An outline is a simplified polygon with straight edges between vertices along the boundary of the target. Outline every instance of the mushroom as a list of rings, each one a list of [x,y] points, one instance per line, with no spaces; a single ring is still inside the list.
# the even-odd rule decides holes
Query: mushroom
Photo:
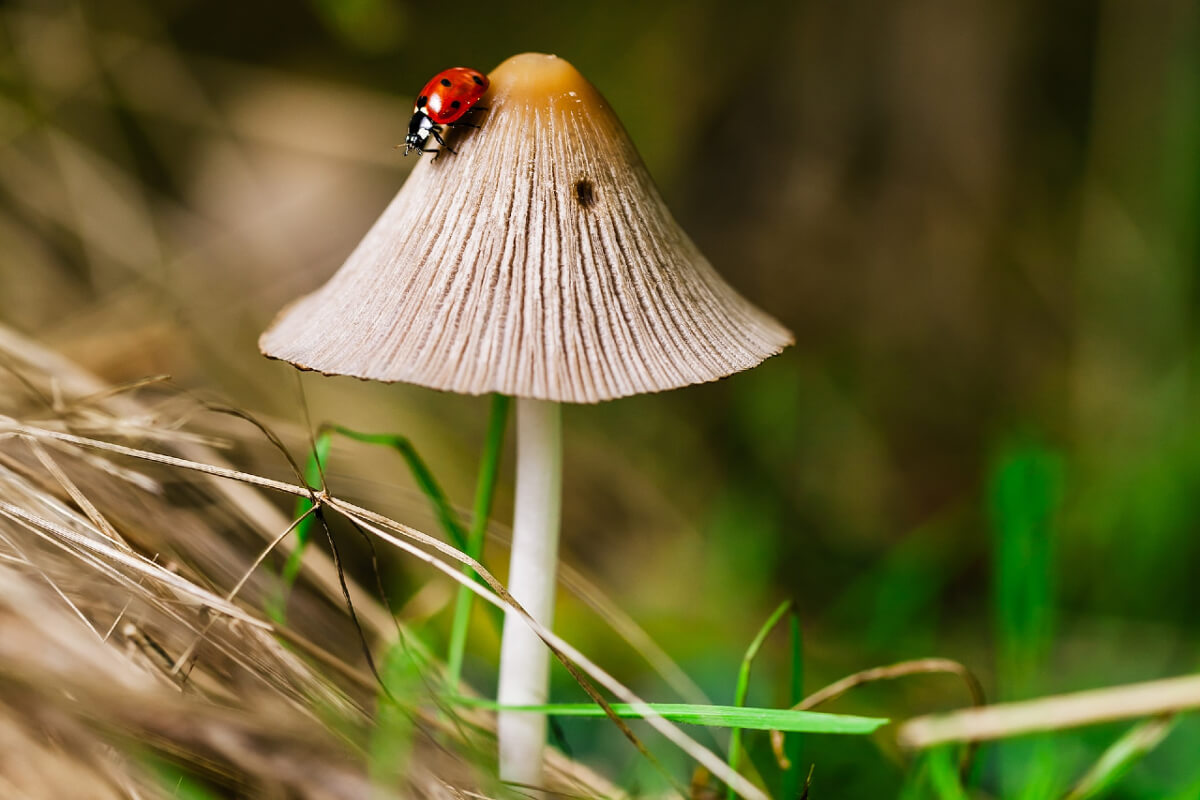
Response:
[[[388,382],[401,381],[464,394],[503,393],[517,398],[517,464],[512,548],[507,586],[513,597],[541,624],[552,626],[559,530],[562,456],[560,403],[590,403],[715,380],[754,366],[793,342],[790,332],[727,285],[672,218],[621,123],[598,91],[568,62],[551,55],[525,54],[512,57],[493,70],[478,129],[455,130],[454,152],[423,159],[342,268],[322,287],[284,309],[258,342],[263,353],[307,370]],[[547,698],[549,652],[518,615],[510,611],[504,624],[498,697],[502,706],[543,705]],[[502,779],[536,786],[541,780],[546,721],[539,713],[501,711],[498,727]]]

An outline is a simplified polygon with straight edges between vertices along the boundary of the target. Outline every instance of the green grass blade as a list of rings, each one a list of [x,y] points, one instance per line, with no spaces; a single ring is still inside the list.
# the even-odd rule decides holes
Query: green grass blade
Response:
[[[957,753],[959,748],[955,746],[943,746],[930,751],[928,757],[928,777],[938,800],[968,800],[968,796],[962,784],[959,772]]]
[[[496,393],[492,397],[487,432],[477,480],[472,522],[465,551],[470,557],[480,560],[482,556],[487,524],[493,503],[511,398]],[[447,680],[451,691],[456,691],[460,679],[468,629],[475,595],[464,586],[460,586],[457,593],[447,659]],[[469,568],[463,567],[464,574],[469,573]]]
[[[387,446],[397,451],[404,459],[419,489],[428,499],[442,528],[451,542],[460,550],[467,551],[468,536],[451,504],[430,470],[408,438],[393,434],[368,434],[338,425],[328,424],[321,426],[314,440],[314,448],[305,467],[305,479],[309,487],[318,490],[324,488],[324,473],[329,457],[334,434],[360,442]],[[304,551],[311,538],[311,532],[317,520],[311,515],[296,527],[297,545],[288,558],[282,570],[280,595],[267,609],[269,615],[280,624],[284,623],[287,598],[301,568]],[[296,503],[294,513],[297,518],[309,511],[313,502],[307,498],[299,498]]]
[[[791,667],[789,706],[794,706],[804,699],[804,658],[803,635],[799,616],[794,612],[790,617]],[[785,738],[784,754],[790,765],[782,774],[781,797],[786,798],[799,797],[803,789],[805,778],[801,768],[802,738],[794,734]],[[807,778],[811,779],[811,771]]]
[[[163,791],[163,795],[180,800],[216,800],[217,795],[196,778],[179,766],[159,756],[147,756],[144,762],[153,779]]]
[[[767,637],[782,618],[792,607],[792,601],[788,600],[780,604],[767,619],[759,630],[744,654],[739,671],[734,700],[734,707],[743,707],[748,693],[751,668],[753,662]],[[731,733],[728,762],[731,769],[735,771],[739,770],[742,752],[741,735],[741,727],[734,727]],[[734,789],[729,786],[727,796],[728,800],[734,800],[736,796]]]
[[[422,672],[424,666],[402,636],[391,645],[383,660],[381,675],[386,691],[381,690],[377,695],[376,723],[370,735],[367,758],[369,775],[376,786],[394,785],[396,775],[404,775],[412,759],[414,742],[417,735],[415,711],[403,705],[406,699],[419,696],[422,684]]]
[[[866,735],[889,723],[888,719],[792,710],[685,704],[647,703],[650,709],[664,718],[673,722],[712,727],[737,728],[756,730],[848,735]],[[451,702],[496,711],[512,711],[533,712],[565,717],[606,718],[605,711],[592,703],[564,704],[551,704],[532,706],[501,706],[496,702],[472,698],[456,697]],[[629,704],[618,703],[611,706],[618,716],[635,719],[644,716]]]
[[[1158,800],[1195,800],[1195,798],[1200,797],[1200,777],[1194,777],[1191,781],[1178,788],[1178,790]]]
[[[279,592],[267,605],[267,614],[280,626],[286,623],[287,599],[302,566],[304,553],[312,535],[312,528],[318,522],[310,512],[314,504],[308,497],[300,497],[294,505],[293,518],[302,520],[295,528],[296,545],[288,556],[281,570]],[[317,432],[304,472],[304,479],[307,486],[315,491],[322,489],[324,472],[332,445],[332,432],[325,430]]]
[[[321,489],[324,483],[323,476],[332,446],[332,435],[330,431],[323,430],[318,432],[314,442],[314,448],[309,457],[304,474],[306,485],[316,491]],[[314,522],[311,517],[302,522],[297,526],[296,533],[298,543],[302,545],[307,543],[311,537],[311,532]],[[314,505],[309,498],[299,498],[295,503],[294,518],[299,518],[308,512]]]
[[[408,438],[398,434],[366,434],[338,425],[329,425],[329,430],[347,438],[360,442],[386,446],[395,450],[403,457],[419,489],[429,500],[440,525],[456,548],[466,552],[467,544],[467,534],[451,504],[430,470]]]
[[[906,770],[903,783],[897,796],[897,800],[927,800],[929,793],[926,789],[929,777],[929,757],[927,752],[921,752],[911,766]]]
[[[1063,800],[1085,800],[1102,795],[1124,776],[1134,763],[1160,744],[1172,730],[1177,719],[1174,715],[1146,720],[1131,728],[1115,742],[1109,746],[1093,766],[1087,771],[1066,796]]]
[[[1054,618],[1054,548],[1057,513],[1062,501],[1062,458],[1055,452],[1036,443],[1018,442],[1003,450],[993,466],[989,482],[989,507],[993,538],[993,595],[996,626],[997,677],[1001,699],[1024,699],[1042,690],[1038,682],[1045,673],[1053,640]],[[1045,800],[1056,795],[1062,761],[1053,743],[1045,737],[1029,737],[997,744],[1003,796],[1023,800]]]
[[[394,434],[368,434],[338,425],[323,425],[318,432],[305,471],[305,479],[310,488],[319,489],[324,485],[323,476],[335,434],[363,443],[387,446],[397,451],[405,461],[420,491],[427,497],[443,530],[453,545],[477,560],[482,554],[487,522],[494,498],[510,400],[507,396],[493,395],[487,435],[478,475],[472,524],[469,532],[465,529],[433,473],[407,437]],[[447,662],[450,685],[458,686],[474,594],[460,586],[457,596]],[[316,520],[310,516],[297,526],[297,544],[284,566],[281,577],[281,595],[267,611],[281,624],[285,618],[286,599],[301,567],[304,552]],[[301,497],[295,505],[295,515],[299,517],[310,510],[313,501]]]

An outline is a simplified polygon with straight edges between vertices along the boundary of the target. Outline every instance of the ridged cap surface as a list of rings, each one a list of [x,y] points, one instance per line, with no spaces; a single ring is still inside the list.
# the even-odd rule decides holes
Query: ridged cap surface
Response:
[[[448,142],[458,153],[425,154],[401,190],[339,271],[323,287],[286,307],[259,340],[262,353],[309,370],[383,381],[401,381],[471,395],[491,392],[566,402],[593,402],[714,380],[754,366],[792,342],[790,332],[727,285],[672,218],[620,122],[597,91],[569,63],[552,55],[528,54],[512,57],[490,74],[491,88],[479,104],[489,110],[470,116],[482,129],[453,128]]]

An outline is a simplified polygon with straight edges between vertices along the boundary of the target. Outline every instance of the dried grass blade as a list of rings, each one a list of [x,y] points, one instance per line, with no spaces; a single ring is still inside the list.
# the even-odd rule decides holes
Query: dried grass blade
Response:
[[[248,614],[230,603],[153,562],[138,555],[113,547],[100,538],[94,539],[67,528],[50,520],[44,519],[8,502],[0,500],[0,515],[22,524],[57,545],[76,547],[127,568],[150,579],[182,596],[189,597],[216,612],[268,631],[271,625]]]
[[[813,693],[794,706],[792,710],[810,710],[821,704],[834,700],[852,689],[865,684],[882,680],[890,680],[912,675],[945,673],[959,676],[964,682],[976,707],[986,704],[986,697],[980,681],[966,666],[954,660],[942,658],[926,658],[900,662],[886,666],[872,668],[849,675]],[[771,731],[772,747],[777,761],[785,770],[788,760],[784,748],[784,734],[780,731]]]
[[[937,715],[927,715],[910,720],[901,726],[897,735],[902,747],[922,749],[950,742],[993,740],[1031,733],[1057,730],[1125,719],[1165,714],[1200,708],[1200,674],[1045,697],[1027,701],[998,704]]]
[[[56,440],[174,467],[191,470],[213,476],[225,478],[260,487],[298,496],[306,496],[310,494],[309,488],[236,470],[103,441],[61,432],[18,424],[14,424],[10,432],[30,436],[35,438]]]
[[[93,524],[116,545],[130,551],[129,546],[105,517],[67,475],[36,438],[30,437],[23,437],[38,460],[42,465],[67,493]]]

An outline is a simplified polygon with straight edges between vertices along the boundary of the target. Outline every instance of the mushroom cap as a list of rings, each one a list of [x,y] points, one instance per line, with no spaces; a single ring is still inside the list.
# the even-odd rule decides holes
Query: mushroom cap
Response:
[[[457,152],[422,158],[407,182],[342,267],[324,286],[286,307],[258,341],[263,354],[308,370],[389,382],[401,381],[466,394],[498,393],[565,402],[593,402],[710,381],[750,368],[792,343],[790,332],[727,285],[672,218],[621,123],[596,89],[568,62],[551,55],[525,54],[510,58],[490,73],[491,86],[479,103],[487,110],[469,116],[480,128],[447,128],[448,142]]]

